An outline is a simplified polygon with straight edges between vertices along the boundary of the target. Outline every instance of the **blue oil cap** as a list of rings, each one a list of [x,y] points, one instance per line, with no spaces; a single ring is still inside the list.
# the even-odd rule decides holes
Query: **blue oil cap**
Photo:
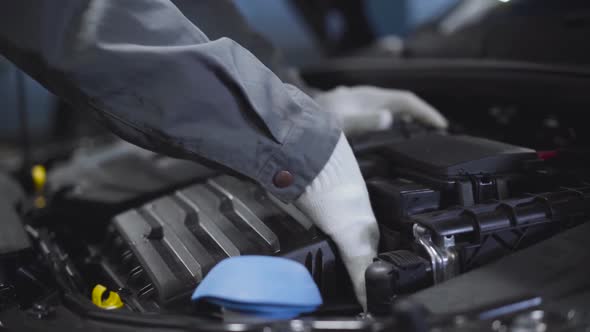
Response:
[[[192,296],[192,301],[207,301],[218,305],[232,311],[249,314],[264,318],[281,319],[293,318],[303,313],[315,311],[322,303],[322,298],[317,286],[306,268],[299,263],[285,258],[262,256],[238,256],[223,260],[210,271],[197,288]]]

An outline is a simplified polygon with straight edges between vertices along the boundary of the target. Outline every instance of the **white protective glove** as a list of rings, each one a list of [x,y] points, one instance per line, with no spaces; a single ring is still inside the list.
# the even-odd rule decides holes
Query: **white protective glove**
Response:
[[[322,109],[331,113],[339,120],[342,128],[347,135],[364,133],[370,131],[390,129],[396,116],[406,116],[414,119],[424,124],[443,129],[448,126],[447,120],[434,108],[411,92],[407,91],[380,88],[369,86],[358,86],[354,87],[338,87],[332,90],[316,94],[315,99]]]
[[[365,271],[376,255],[379,238],[379,230],[371,206],[365,182],[362,176],[356,159],[348,142],[342,133],[335,149],[323,169],[294,204],[304,213],[325,233],[331,237],[338,247],[340,254],[352,280],[357,298],[366,312],[366,304]]]

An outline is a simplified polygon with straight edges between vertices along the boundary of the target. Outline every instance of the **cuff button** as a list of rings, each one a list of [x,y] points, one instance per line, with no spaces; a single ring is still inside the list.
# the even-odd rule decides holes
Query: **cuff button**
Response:
[[[292,174],[288,171],[283,170],[276,173],[273,179],[273,184],[278,188],[284,188],[288,187],[293,184],[294,180],[294,178]]]

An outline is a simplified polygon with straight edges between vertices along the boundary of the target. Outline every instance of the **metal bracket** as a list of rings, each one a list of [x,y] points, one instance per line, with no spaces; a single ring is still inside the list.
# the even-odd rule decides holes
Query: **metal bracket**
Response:
[[[433,274],[433,280],[435,284],[437,284],[452,278],[459,274],[458,255],[454,248],[455,243],[453,237],[446,237],[442,239],[441,246],[435,244],[432,239],[430,232],[425,228],[417,224],[414,224],[413,231],[416,243],[423,248],[430,258]]]

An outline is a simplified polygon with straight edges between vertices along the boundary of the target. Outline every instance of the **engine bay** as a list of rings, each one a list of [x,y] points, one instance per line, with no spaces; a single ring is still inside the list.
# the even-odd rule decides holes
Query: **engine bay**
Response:
[[[6,312],[44,318],[65,315],[54,308],[64,306],[73,311],[95,310],[125,320],[140,317],[166,325],[170,315],[202,319],[199,324],[213,324],[211,329],[223,329],[229,318],[218,306],[191,303],[190,294],[214,266],[225,258],[242,255],[264,255],[288,258],[304,265],[320,290],[325,303],[319,310],[305,317],[314,320],[329,317],[343,317],[359,324],[354,329],[376,328],[373,324],[387,322],[395,306],[415,294],[424,294],[455,279],[464,274],[480,269],[586,222],[590,213],[588,175],[583,152],[575,150],[539,151],[478,137],[437,132],[420,127],[409,126],[353,138],[351,143],[366,181],[381,234],[379,254],[366,272],[369,319],[357,320],[362,310],[356,301],[347,273],[331,240],[317,229],[309,219],[292,205],[285,204],[249,181],[215,171],[192,162],[164,157],[120,141],[106,145],[77,151],[68,160],[54,166],[33,183],[34,194],[28,196],[7,176],[2,181],[6,236],[2,238],[0,307]],[[121,301],[114,310],[107,310],[91,298],[98,286],[117,294]]]

